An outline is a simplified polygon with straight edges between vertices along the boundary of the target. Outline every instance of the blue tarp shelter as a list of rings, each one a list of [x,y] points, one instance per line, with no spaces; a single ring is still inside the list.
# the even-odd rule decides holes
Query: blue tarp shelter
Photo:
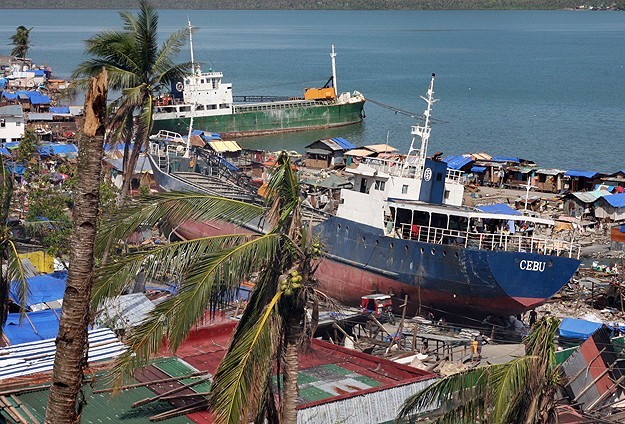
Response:
[[[588,171],[578,170],[570,169],[572,170],[567,170],[564,175],[567,176],[572,177],[576,177],[593,178],[596,176],[597,172],[592,171]]]
[[[470,172],[475,173],[482,173],[486,171],[486,167],[482,166],[473,166],[470,170]]]
[[[500,203],[496,204],[477,206],[478,209],[484,212],[491,213],[509,215],[521,215],[521,212],[516,210],[505,203]]]
[[[474,159],[470,156],[461,156],[451,155],[441,160],[447,164],[448,168],[456,170],[460,169],[464,166],[474,161]]]
[[[610,194],[612,195],[603,196],[603,198],[607,203],[616,208],[625,207],[625,193],[619,193],[617,194]]]
[[[0,154],[7,156],[11,156],[11,155],[10,151],[6,148],[4,147],[0,147]]]
[[[23,319],[20,326],[20,313],[12,313],[8,314],[8,318],[3,330],[4,334],[11,344],[18,344],[54,338],[57,336],[58,332],[61,309],[55,310],[46,310],[35,312],[30,312],[26,314],[29,319]]]
[[[351,143],[344,138],[340,137],[331,138],[331,139],[345,150],[349,150],[354,149],[357,147]]]
[[[65,144],[51,144],[43,145],[37,148],[41,156],[51,155],[66,155],[77,154],[78,150],[77,146],[71,143]]]
[[[46,274],[38,276],[27,278],[28,286],[27,301],[26,306],[30,307],[35,304],[57,300],[59,300],[63,298],[66,283],[66,279],[56,278]],[[11,297],[15,303],[19,303],[18,294],[18,288],[19,284],[17,281],[13,281],[11,285]]]
[[[49,108],[49,112],[55,114],[70,114],[70,110],[68,106],[63,106],[65,107],[51,107]]]
[[[595,331],[602,327],[603,323],[594,322],[581,319],[569,318],[564,318],[561,323],[559,331],[560,336],[563,337],[572,339],[585,340],[589,338]]]

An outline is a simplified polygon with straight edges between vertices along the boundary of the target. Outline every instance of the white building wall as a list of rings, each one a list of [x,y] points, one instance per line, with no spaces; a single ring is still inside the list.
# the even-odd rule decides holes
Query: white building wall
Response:
[[[23,137],[24,133],[24,121],[23,117],[6,116],[0,115],[0,142],[18,141]]]

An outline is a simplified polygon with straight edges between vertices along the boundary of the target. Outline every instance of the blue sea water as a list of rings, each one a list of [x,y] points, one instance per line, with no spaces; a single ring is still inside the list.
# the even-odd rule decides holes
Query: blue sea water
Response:
[[[331,76],[330,45],[336,45],[339,91],[360,91],[369,99],[420,115],[426,104],[418,97],[425,93],[432,72],[437,74],[435,95],[442,100],[434,106],[433,117],[440,121],[433,127],[429,150],[453,154],[480,152],[529,158],[545,167],[570,168],[610,172],[625,168],[623,145],[625,130],[625,13],[564,11],[159,11],[162,37],[184,26],[188,17],[198,29],[194,35],[196,59],[224,74],[224,81],[232,82],[234,94],[301,95],[304,87],[320,86]],[[122,27],[117,11],[73,10],[3,10],[0,25],[1,54],[9,53],[9,39],[18,25],[33,27],[31,57],[38,63],[49,65],[57,76],[67,77],[83,58],[84,40],[99,31]],[[365,106],[365,123],[331,130],[248,139],[242,144],[275,150],[285,148],[302,151],[304,146],[320,137],[343,136],[358,145],[386,142],[406,151],[410,143],[410,127],[416,119],[370,103]],[[183,51],[180,60],[188,60],[188,52]]]

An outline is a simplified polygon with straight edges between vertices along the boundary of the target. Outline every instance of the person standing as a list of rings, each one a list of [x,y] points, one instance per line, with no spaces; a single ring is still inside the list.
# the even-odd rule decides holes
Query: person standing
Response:
[[[537,320],[537,311],[536,313],[535,309],[532,309],[529,314],[529,323],[530,327],[533,327],[534,324]]]
[[[482,345],[483,347],[484,338],[483,333],[480,331],[478,335],[475,338],[476,343],[477,341],[477,360],[480,361],[481,359]]]

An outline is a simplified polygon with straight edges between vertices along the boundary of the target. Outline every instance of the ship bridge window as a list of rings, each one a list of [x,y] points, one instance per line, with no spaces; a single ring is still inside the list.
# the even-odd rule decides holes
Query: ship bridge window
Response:
[[[219,107],[221,109],[227,109],[229,108],[229,104],[225,103],[224,104],[220,104]]]
[[[198,105],[196,108],[196,110],[204,110],[205,108],[205,106],[203,105]]]
[[[207,105],[207,109],[208,109],[212,110],[217,109],[217,105]]]
[[[408,185],[402,185],[402,194],[407,194],[408,192]]]
[[[185,79],[185,83],[186,85],[190,85],[191,83],[191,82],[188,78],[186,81]]]
[[[204,84],[205,82],[205,80],[203,79],[201,79],[201,84]]]
[[[383,191],[385,188],[385,181],[375,180],[375,187],[374,185],[375,190]]]
[[[179,110],[181,112],[187,112],[191,110],[191,107],[189,106],[181,106]]]

